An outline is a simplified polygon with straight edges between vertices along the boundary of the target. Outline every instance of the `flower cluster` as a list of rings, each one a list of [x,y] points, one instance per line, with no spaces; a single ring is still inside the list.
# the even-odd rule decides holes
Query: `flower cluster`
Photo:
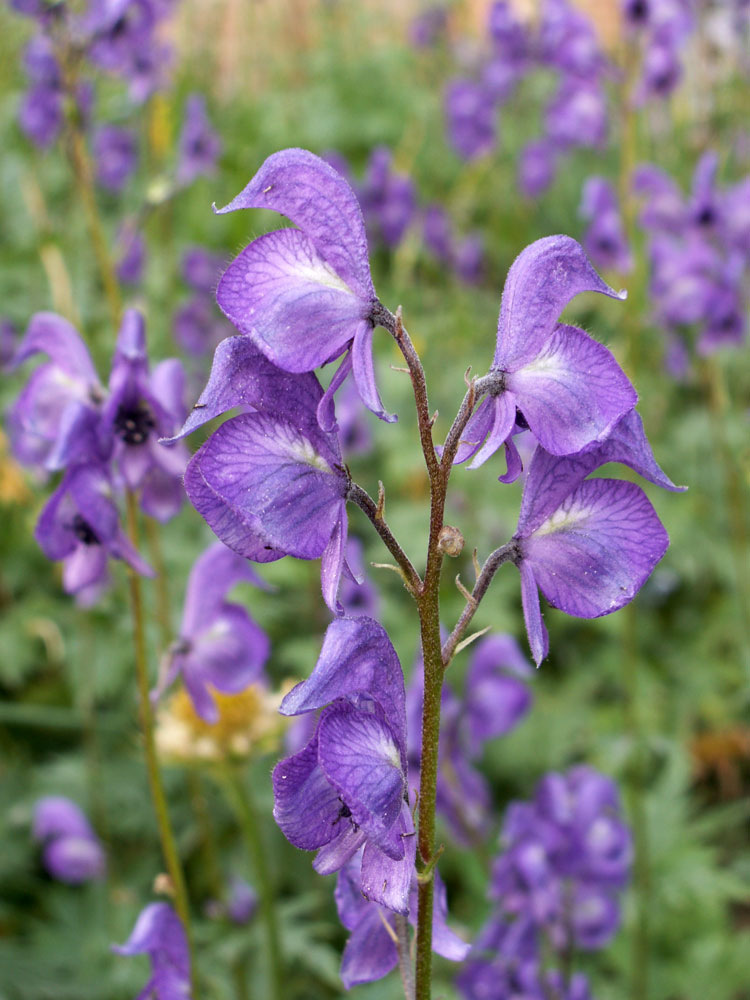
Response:
[[[563,983],[558,972],[542,972],[542,956],[550,951],[558,957],[575,949],[594,950],[604,947],[616,932],[620,919],[619,895],[628,882],[632,858],[631,835],[622,817],[618,791],[612,780],[583,764],[563,774],[551,773],[541,779],[532,802],[510,804],[501,836],[503,851],[493,865],[490,895],[496,906],[472,950],[472,958],[458,980],[465,1000],[500,1000],[517,990],[525,996],[541,999],[549,995],[548,987],[556,982],[564,988],[554,993],[568,1000],[584,1000],[589,996],[586,981],[580,974]]]
[[[178,307],[172,318],[172,331],[175,340],[185,353],[199,365],[200,376],[204,378],[203,366],[207,358],[211,356],[220,341],[230,332],[216,311],[214,295],[224,264],[223,258],[200,246],[192,246],[183,253],[181,261],[181,273],[184,283],[190,290],[190,297]]]
[[[750,176],[723,188],[717,184],[718,157],[712,152],[706,152],[695,167],[690,194],[685,198],[674,180],[665,172],[650,164],[637,169],[633,178],[634,192],[642,198],[640,222],[649,235],[648,252],[651,272],[650,289],[657,325],[666,331],[668,365],[674,374],[684,373],[692,345],[699,355],[707,355],[722,347],[740,345],[746,337],[748,303],[747,282],[750,266]]]
[[[48,796],[37,801],[34,807],[33,826],[33,837],[43,845],[43,856],[44,866],[52,877],[60,881],[75,885],[104,877],[105,857],[102,844],[84,814],[74,802],[62,796]]]
[[[681,56],[686,41],[695,29],[695,4],[690,0],[621,0],[623,19],[638,48],[640,59],[640,77],[637,82],[633,96],[639,104],[653,98],[664,98],[674,91],[681,79],[683,70]]]
[[[108,557],[123,559],[139,573],[151,573],[121,530],[115,495],[124,488],[137,493],[142,510],[164,523],[180,509],[183,497],[181,478],[188,460],[185,446],[167,447],[158,439],[174,433],[184,415],[184,375],[180,361],[168,358],[149,373],[143,316],[131,309],[124,316],[118,337],[107,390],[101,385],[84,342],[74,328],[59,315],[40,312],[33,317],[12,362],[15,367],[40,353],[50,359],[37,367],[7,416],[12,447],[18,460],[40,473],[63,470],[63,478],[40,514],[35,537],[49,559],[62,560],[64,589],[84,603],[95,601],[106,582]]]
[[[530,142],[522,151],[519,162],[519,186],[523,194],[532,198],[542,193],[554,179],[560,157],[567,151],[579,147],[600,149],[607,143],[608,113],[604,81],[609,68],[593,26],[584,14],[563,0],[544,0],[538,21],[533,26],[519,20],[511,4],[504,0],[497,0],[490,8],[487,25],[487,54],[478,61],[472,76],[455,79],[446,86],[444,106],[447,132],[452,146],[462,158],[471,160],[491,152],[497,144],[497,111],[507,104],[524,78],[539,71],[552,72],[559,78],[557,88],[543,112],[544,135]]]

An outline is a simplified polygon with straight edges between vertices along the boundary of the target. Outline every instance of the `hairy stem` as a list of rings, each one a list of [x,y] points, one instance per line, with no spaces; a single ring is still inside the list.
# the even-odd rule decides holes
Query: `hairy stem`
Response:
[[[240,826],[259,890],[261,915],[265,930],[268,961],[269,983],[269,996],[276,1000],[283,1000],[283,966],[279,931],[274,902],[275,895],[268,865],[268,856],[262,841],[257,813],[248,782],[242,782],[236,768],[231,762],[227,762],[219,771],[220,780],[228,801],[235,813]]]
[[[421,589],[422,583],[419,575],[406,555],[385,521],[379,508],[366,491],[355,483],[351,483],[348,490],[347,499],[358,505],[371,522],[391,554],[398,564],[403,574],[409,590],[415,595]]]
[[[170,822],[167,802],[157,755],[147,662],[141,581],[139,576],[132,568],[129,572],[130,599],[133,625],[136,674],[139,699],[139,709],[149,785],[157,822],[162,852],[174,893],[175,905],[187,938],[190,960],[192,998],[197,999],[197,982],[193,940],[187,891],[173,830]],[[137,547],[137,501],[134,492],[128,491],[126,495],[128,532],[133,545]]]

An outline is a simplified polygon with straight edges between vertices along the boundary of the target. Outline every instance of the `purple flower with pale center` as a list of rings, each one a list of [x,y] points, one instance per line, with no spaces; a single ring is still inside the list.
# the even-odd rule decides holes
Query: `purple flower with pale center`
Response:
[[[603,148],[606,144],[608,129],[608,115],[606,97],[601,85],[594,80],[581,78],[566,77],[562,81],[560,87],[547,108],[545,116],[547,137],[553,142],[565,147],[580,147]]]
[[[137,1000],[190,1000],[190,962],[187,938],[179,917],[168,903],[151,903],[141,911],[129,939],[124,945],[112,946],[112,951],[124,956],[147,954],[151,963],[151,975]]]
[[[396,912],[407,914],[414,870],[416,845],[406,783],[406,720],[403,676],[398,657],[384,629],[373,618],[336,618],[326,632],[320,657],[309,679],[296,686],[283,700],[280,710],[286,716],[321,710],[313,736],[302,750],[279,763],[273,771],[274,817],[287,839],[301,849],[318,851],[312,866],[322,875],[339,870],[364,846],[359,883],[362,896]]]
[[[99,442],[96,434],[104,394],[87,348],[76,329],[62,317],[50,312],[41,312],[33,316],[11,363],[13,369],[37,354],[47,354],[50,359],[35,369],[9,413],[8,422],[12,449],[18,460],[26,466],[59,469],[77,461],[104,461],[108,456],[108,447]]]
[[[591,339],[582,329],[557,322],[557,317],[568,302],[583,291],[595,291],[613,298],[625,298],[625,292],[616,293],[597,274],[579,244],[568,236],[554,236],[535,241],[520,254],[508,272],[500,309],[497,346],[490,374],[496,376],[496,386],[480,403],[466,427],[456,459],[459,463],[473,457],[472,469],[482,464],[505,442],[510,467],[501,481],[510,481],[520,473],[520,461],[515,461],[510,438],[517,424],[517,411],[546,450],[556,455],[570,454],[606,437],[621,417],[637,404],[636,392],[608,349]]]
[[[289,555],[304,559],[322,558],[321,577],[324,599],[333,612],[339,610],[336,596],[343,567],[347,532],[345,502],[349,483],[336,434],[321,430],[317,417],[324,392],[313,374],[290,374],[273,365],[249,338],[240,336],[226,339],[217,348],[209,382],[178,436],[182,437],[215,416],[240,405],[254,410],[228,420],[207,440],[190,461],[185,474],[185,489],[192,503],[221,540],[239,554],[254,561],[267,562]]]
[[[191,184],[198,176],[211,175],[215,170],[217,161],[221,152],[221,140],[211,125],[207,114],[205,98],[198,94],[191,94],[186,101],[184,121],[178,144],[177,182],[184,186]]]
[[[394,938],[396,934],[392,912],[375,902],[367,900],[360,891],[362,857],[356,853],[339,872],[335,893],[335,898],[340,920],[350,934],[342,956],[341,977],[346,989],[382,978],[398,965],[398,953]],[[460,962],[467,956],[470,947],[447,926],[447,902],[445,886],[436,871],[434,891],[432,950],[450,960]],[[414,872],[410,888],[408,915],[409,923],[415,927],[417,911],[417,880]]]
[[[324,399],[320,418],[323,429],[333,429],[332,396],[351,370],[364,405],[383,420],[395,420],[384,411],[376,387],[372,353],[373,315],[378,303],[370,274],[364,219],[355,195],[348,183],[322,159],[302,149],[288,149],[271,155],[245,189],[218,214],[246,208],[268,208],[286,215],[297,227],[273,231],[252,242],[226,270],[218,286],[217,301],[227,317],[279,368],[296,373],[309,372],[347,352]]]
[[[153,571],[140,557],[121,529],[111,482],[104,467],[91,464],[77,464],[66,471],[60,484],[43,508],[35,529],[35,536],[47,559],[63,561],[63,586],[66,592],[75,595],[81,604],[88,605],[95,601],[108,581],[108,558],[124,559],[137,573],[153,577]]]
[[[538,589],[552,606],[576,617],[596,618],[618,610],[633,599],[668,548],[668,536],[643,490],[633,482],[585,477],[604,464],[616,461],[627,465],[649,481],[672,491],[680,491],[658,467],[647,441],[639,415],[633,410],[623,417],[603,442],[592,444],[575,455],[553,456],[539,446],[532,459],[523,492],[518,525],[513,541],[518,550],[514,560],[521,574],[523,610],[530,647],[537,666],[548,653],[548,635],[541,616]]]
[[[468,160],[473,160],[493,150],[496,144],[495,104],[483,86],[469,79],[457,79],[448,85],[445,95],[444,104],[447,131],[450,143],[460,156]]]
[[[529,143],[522,149],[518,163],[518,184],[522,194],[529,198],[537,198],[551,185],[555,178],[557,170],[557,159],[560,152],[558,146],[546,139],[540,139]]]
[[[138,154],[135,134],[131,130],[115,126],[106,125],[97,129],[93,138],[93,150],[97,182],[103,187],[113,192],[120,192],[136,169]]]
[[[61,796],[48,796],[35,802],[32,831],[34,838],[44,845],[43,858],[45,868],[54,879],[74,885],[102,878],[105,870],[105,856],[101,843],[84,814],[72,800]]]
[[[392,164],[392,152],[385,147],[377,147],[372,151],[363,182],[359,189],[359,198],[370,239],[374,238],[392,249],[400,243],[416,213],[416,195],[413,181],[407,176],[394,171]]]
[[[628,244],[616,193],[613,186],[606,179],[592,175],[584,184],[579,214],[590,223],[584,238],[584,247],[596,266],[606,269],[613,269],[625,274],[632,269],[633,261]]]
[[[165,445],[158,439],[172,436],[184,417],[184,372],[179,359],[168,359],[161,362],[149,373],[143,316],[132,308],[125,313],[119,333],[109,381],[109,395],[102,412],[100,436],[112,449],[112,455],[127,487],[132,490],[140,490],[140,504],[145,512],[164,523],[177,513],[183,501],[182,477],[189,457],[184,445]]]
[[[166,672],[153,696],[157,698],[180,673],[198,715],[209,723],[218,722],[219,714],[210,689],[229,694],[234,694],[263,679],[263,667],[269,655],[270,643],[266,634],[253,620],[242,606],[225,600],[226,594],[236,584],[244,581],[259,586],[265,586],[247,561],[218,541],[204,552],[195,563],[189,575],[179,637],[170,649]]]

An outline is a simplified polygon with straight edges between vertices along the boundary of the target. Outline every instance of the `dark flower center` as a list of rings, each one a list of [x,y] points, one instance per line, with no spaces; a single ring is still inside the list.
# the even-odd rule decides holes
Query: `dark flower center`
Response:
[[[521,411],[517,407],[516,412],[515,423],[524,430],[528,430],[529,426],[524,416]]]
[[[709,226],[714,222],[715,214],[712,205],[707,205],[702,208],[697,217],[697,223],[701,226]]]
[[[100,541],[97,535],[87,521],[80,514],[76,514],[71,525],[73,532],[78,540],[87,546],[95,545],[99,545]]]
[[[132,407],[119,406],[114,423],[116,432],[127,445],[140,445],[146,442],[150,433],[155,428],[155,422],[151,411],[142,401]]]
[[[629,10],[631,20],[636,21],[645,21],[647,18],[649,10],[647,0],[635,0],[635,2],[631,3]]]

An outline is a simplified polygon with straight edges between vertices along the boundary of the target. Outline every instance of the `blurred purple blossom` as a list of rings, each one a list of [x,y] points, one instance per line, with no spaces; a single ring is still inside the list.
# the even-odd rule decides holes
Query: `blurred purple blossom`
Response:
[[[190,1000],[190,960],[187,938],[183,927],[176,913],[168,903],[151,903],[142,910],[127,942],[120,946],[112,946],[112,951],[124,956],[147,954],[151,963],[151,975],[139,997],[157,1000]]]
[[[583,242],[584,247],[596,266],[605,269],[612,269],[624,274],[632,270],[633,260],[627,241],[623,222],[615,189],[604,177],[592,176],[584,182],[579,213],[589,224]]]
[[[93,134],[93,151],[97,182],[103,187],[113,192],[120,192],[136,169],[138,156],[137,144],[135,134],[129,129],[108,125],[99,127]]]
[[[198,94],[191,94],[186,100],[183,124],[178,143],[178,159],[176,175],[179,184],[185,186],[191,184],[198,176],[209,175],[214,172],[221,150],[221,140],[211,125],[208,117],[205,98]]]
[[[105,872],[106,862],[102,845],[84,814],[72,800],[61,796],[47,796],[35,802],[32,833],[35,839],[43,845],[43,859],[45,867],[51,876],[60,881],[75,885],[102,878]]]

